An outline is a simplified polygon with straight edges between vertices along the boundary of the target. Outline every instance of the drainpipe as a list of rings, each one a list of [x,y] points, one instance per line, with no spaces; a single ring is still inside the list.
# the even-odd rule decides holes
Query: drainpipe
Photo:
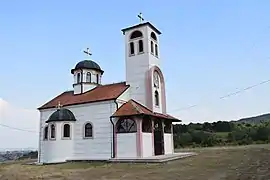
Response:
[[[111,157],[114,158],[115,158],[115,126],[113,122],[112,117],[110,117],[110,120],[113,127],[113,133],[112,142],[113,140],[112,145],[112,153]],[[114,102],[116,105],[116,110],[118,110],[118,104],[115,99]]]

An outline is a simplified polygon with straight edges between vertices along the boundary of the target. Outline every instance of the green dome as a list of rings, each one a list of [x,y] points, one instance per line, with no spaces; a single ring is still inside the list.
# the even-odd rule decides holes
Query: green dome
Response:
[[[76,121],[74,114],[69,110],[64,108],[59,108],[61,109],[56,109],[58,110],[54,112],[49,118],[46,122],[46,123],[50,122],[65,121]]]
[[[71,70],[72,75],[73,74],[75,70],[80,69],[91,69],[99,71],[103,74],[103,70],[101,70],[100,66],[95,62],[91,60],[84,60],[76,64],[75,68]]]

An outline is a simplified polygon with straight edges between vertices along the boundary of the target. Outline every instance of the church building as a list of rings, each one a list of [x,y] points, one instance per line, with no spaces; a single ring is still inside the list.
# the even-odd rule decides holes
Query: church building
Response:
[[[94,61],[89,59],[80,61],[76,65],[70,72],[74,78],[73,90],[64,92],[38,108],[40,115],[40,125],[38,163],[56,163],[77,160],[101,160],[124,159],[141,159],[161,155],[174,154],[173,133],[172,122],[180,122],[180,120],[167,114],[166,109],[165,83],[161,65],[159,42],[161,32],[149,22],[142,22],[136,25],[122,29],[125,41],[125,56],[126,78],[124,82],[109,84],[102,84],[102,77],[106,74],[100,66]],[[88,50],[86,53],[90,54]]]

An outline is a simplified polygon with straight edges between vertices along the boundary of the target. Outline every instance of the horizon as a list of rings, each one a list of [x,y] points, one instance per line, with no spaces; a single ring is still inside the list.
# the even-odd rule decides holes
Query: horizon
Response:
[[[145,22],[149,21],[162,32],[160,39],[160,52],[162,63],[161,67],[165,77],[167,106],[168,113],[183,120],[182,124],[189,123],[238,120],[242,118],[251,117],[269,113],[268,103],[270,99],[269,94],[270,83],[265,83],[251,88],[247,88],[266,80],[269,76],[270,54],[269,56],[270,37],[269,10],[270,2],[266,1],[256,2],[236,2],[231,0],[224,2],[201,1],[197,0],[191,2],[175,1],[158,2],[154,1],[137,1],[137,3],[108,2],[106,1],[90,2],[83,0],[83,3],[73,2],[55,1],[38,2],[13,0],[4,2],[0,8],[2,28],[0,30],[1,87],[0,92],[0,123],[11,127],[33,131],[39,131],[39,114],[37,108],[56,96],[67,90],[72,90],[72,83],[73,79],[70,70],[80,61],[86,58],[82,51],[88,47],[93,54],[91,58],[101,66],[104,71],[102,85],[125,80],[125,66],[124,39],[121,29],[139,23],[138,14],[142,11]],[[2,146],[14,148],[24,145],[28,148],[38,144],[38,134],[8,128],[0,126],[0,150]],[[234,94],[225,98],[221,98],[229,94]],[[13,141],[7,141],[6,136]],[[232,93],[242,91],[236,94]]]

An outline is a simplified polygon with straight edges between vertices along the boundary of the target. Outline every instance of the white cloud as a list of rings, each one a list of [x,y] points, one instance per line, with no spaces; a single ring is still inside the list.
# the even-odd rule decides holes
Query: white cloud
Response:
[[[7,149],[18,148],[26,148],[30,147],[33,148],[37,148],[38,146],[38,141],[39,119],[39,114],[37,110],[31,110],[18,107],[16,107],[7,102],[0,98],[0,124],[3,124],[8,126],[26,130],[33,131],[35,132],[27,132],[0,126],[0,149],[4,149],[9,148]]]

